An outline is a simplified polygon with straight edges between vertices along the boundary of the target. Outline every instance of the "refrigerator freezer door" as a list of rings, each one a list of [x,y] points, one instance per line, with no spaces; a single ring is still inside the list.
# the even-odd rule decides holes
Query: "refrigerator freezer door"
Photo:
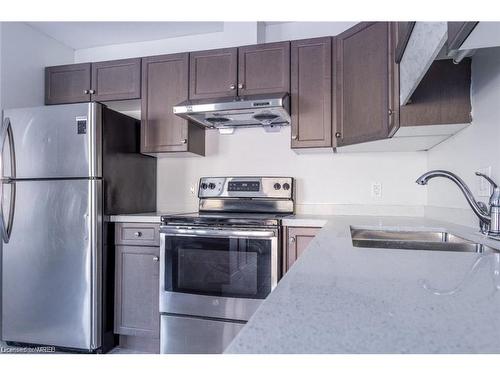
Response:
[[[97,103],[76,104],[49,106],[8,110],[4,111],[4,121],[10,122],[12,130],[14,152],[11,152],[12,143],[7,139],[1,139],[4,143],[3,152],[3,177],[8,177],[20,179],[75,178],[90,177],[102,177],[100,156],[101,152],[101,105]],[[13,176],[10,167],[13,154],[17,176]]]
[[[41,181],[19,181],[4,184],[3,206],[8,205],[10,185],[16,184],[16,199],[10,241],[3,245],[2,264],[3,271],[2,290],[2,340],[43,345],[90,350],[100,347],[100,279],[101,235],[99,214],[102,191],[101,180],[45,180]]]

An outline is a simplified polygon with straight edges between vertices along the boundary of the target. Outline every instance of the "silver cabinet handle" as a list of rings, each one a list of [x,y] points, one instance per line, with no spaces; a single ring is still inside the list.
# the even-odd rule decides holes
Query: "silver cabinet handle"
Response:
[[[289,239],[290,243],[295,243],[296,240],[295,237],[290,237],[290,241]]]
[[[142,237],[142,232],[138,231],[139,232],[135,232],[134,235],[136,237]]]
[[[235,84],[231,84],[229,88],[231,89],[229,90],[235,90],[236,89],[236,85]]]
[[[388,110],[388,115],[391,116],[392,116],[394,112],[390,107]]]
[[[336,138],[341,138],[341,133],[340,132],[336,132],[335,135]]]
[[[153,261],[158,262],[159,261],[159,257],[158,256],[154,256],[153,259]]]
[[[291,136],[292,140],[295,140],[299,137],[295,134],[294,134]]]
[[[187,144],[187,139],[183,139],[181,142],[181,144]]]
[[[239,83],[238,86],[239,89],[243,89],[244,88],[244,84],[243,83]]]
[[[97,92],[94,90],[89,90],[90,95],[91,94],[95,94]]]
[[[84,94],[89,94],[89,90],[84,90],[84,92],[83,90]]]

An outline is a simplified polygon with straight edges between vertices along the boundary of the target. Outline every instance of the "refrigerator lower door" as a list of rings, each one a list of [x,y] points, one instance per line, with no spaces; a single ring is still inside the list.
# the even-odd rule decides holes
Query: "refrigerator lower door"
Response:
[[[9,207],[12,188],[16,189],[13,219],[10,236],[3,246],[2,263],[2,340],[93,351],[101,346],[100,298],[101,290],[101,273],[100,269],[102,242],[100,210],[102,192],[100,180],[39,180],[35,181],[19,181],[3,184],[2,207]]]
[[[5,130],[10,126],[11,133],[9,138],[7,131],[2,131],[0,141],[2,145],[3,171],[3,177],[18,179],[80,178],[95,177],[102,177],[101,162],[102,146],[101,105],[97,103],[73,104],[5,110],[3,126]],[[10,167],[15,166],[15,171]]]

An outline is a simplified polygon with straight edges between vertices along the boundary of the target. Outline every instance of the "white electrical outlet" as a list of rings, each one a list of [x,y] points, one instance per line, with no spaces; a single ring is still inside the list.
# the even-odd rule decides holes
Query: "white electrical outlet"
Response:
[[[371,194],[372,198],[381,198],[382,196],[382,184],[379,182],[372,182],[371,185]]]
[[[491,193],[492,193],[491,188],[491,184],[485,179],[481,177],[477,177],[478,191],[478,196],[481,197],[490,197]],[[487,166],[489,167],[482,168],[477,171],[488,176],[489,177],[491,177],[491,166]]]

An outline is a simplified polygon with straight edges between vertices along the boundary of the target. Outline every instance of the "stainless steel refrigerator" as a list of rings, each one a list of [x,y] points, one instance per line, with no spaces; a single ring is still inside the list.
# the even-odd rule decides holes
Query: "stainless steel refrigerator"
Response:
[[[107,351],[114,345],[113,324],[113,275],[114,253],[108,230],[107,215],[156,210],[156,163],[154,159],[139,153],[140,137],[140,123],[136,120],[113,111],[98,103],[76,104],[9,110],[5,111],[0,136],[2,178],[0,214],[0,230],[3,241],[2,264],[2,340],[11,343],[46,345],[85,351]]]

